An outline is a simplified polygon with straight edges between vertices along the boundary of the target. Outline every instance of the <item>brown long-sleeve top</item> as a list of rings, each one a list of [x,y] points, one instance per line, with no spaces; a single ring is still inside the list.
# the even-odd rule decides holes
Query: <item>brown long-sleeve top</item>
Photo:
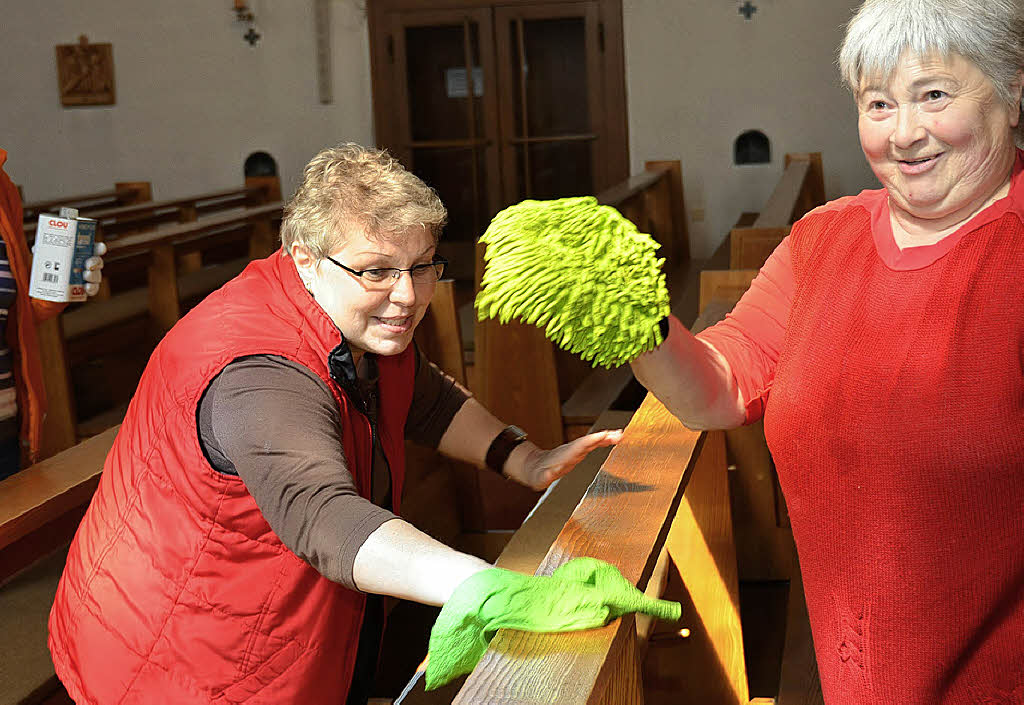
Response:
[[[233,361],[212,381],[200,403],[198,418],[200,442],[212,466],[219,471],[240,476],[270,525],[285,545],[328,578],[355,590],[353,567],[356,553],[371,533],[395,516],[391,511],[390,472],[378,445],[373,459],[371,503],[359,495],[343,450],[341,416],[327,384],[308,368],[276,355],[255,355]],[[434,448],[470,393],[417,351],[413,397],[405,428],[406,439]],[[375,387],[376,379],[366,379],[366,355],[359,371],[362,389]]]

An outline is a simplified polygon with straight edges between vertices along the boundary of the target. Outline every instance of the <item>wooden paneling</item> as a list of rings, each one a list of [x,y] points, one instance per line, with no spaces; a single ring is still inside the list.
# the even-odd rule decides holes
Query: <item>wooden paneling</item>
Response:
[[[666,194],[670,204],[670,215],[672,226],[671,234],[672,238],[671,256],[667,264],[674,266],[690,259],[688,224],[685,206],[681,165],[680,160],[645,161],[645,169],[649,171],[667,170],[667,178],[662,186],[667,192]]]
[[[713,300],[722,300],[728,302],[731,308],[748,288],[758,273],[756,269],[739,270],[732,269],[728,270],[703,270],[700,275],[700,290],[699,307],[702,312]]]
[[[768,201],[761,210],[758,218],[755,222],[754,227],[759,228],[774,228],[787,225],[792,222],[794,211],[804,188],[804,183],[810,170],[810,162],[801,160],[791,160],[787,154],[786,166],[782,175]]]
[[[769,200],[759,214],[752,227],[736,227],[730,233],[730,269],[759,269],[778,245],[789,233],[791,225],[808,211],[824,202],[824,187],[821,154],[817,153],[786,154],[785,168]]]
[[[63,206],[75,207],[82,211],[82,215],[87,215],[88,211],[108,207],[132,204],[145,200],[151,200],[152,196],[150,182],[122,182],[116,183],[114,189],[87,194],[72,196],[64,196],[56,198],[23,203],[23,219],[25,223],[30,223],[38,219],[39,214],[45,212],[54,212]]]
[[[517,322],[502,325],[494,319],[475,323],[476,349],[474,355],[479,388],[474,391],[481,403],[502,421],[519,426],[528,432],[532,441],[542,448],[553,448],[563,442],[563,429],[553,346],[540,329]],[[485,515],[490,529],[517,528],[526,514],[539,498],[539,494],[521,486],[511,484],[499,477],[483,475],[480,479]]]
[[[822,153],[786,153],[785,164],[787,168],[795,161],[806,161],[809,165],[809,169],[805,179],[801,196],[795,207],[792,217],[794,221],[814,208],[826,202],[822,158]]]
[[[150,251],[149,278],[149,310],[152,317],[158,339],[170,330],[180,317],[180,311],[176,261],[173,245],[169,243],[156,243]]]

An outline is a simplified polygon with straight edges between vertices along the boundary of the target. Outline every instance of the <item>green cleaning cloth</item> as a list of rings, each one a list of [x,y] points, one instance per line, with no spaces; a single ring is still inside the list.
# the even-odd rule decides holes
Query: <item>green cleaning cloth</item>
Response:
[[[588,629],[603,626],[607,621],[632,612],[641,612],[663,620],[677,621],[682,613],[680,603],[646,597],[621,575],[617,568],[603,561],[591,558],[576,558],[556,569],[551,576],[529,576],[503,569],[489,569],[475,574],[458,586],[442,609],[431,631],[425,685],[427,691],[440,687],[460,675],[471,672],[486,650],[490,640],[500,628],[540,632],[556,632]]]
[[[657,323],[669,313],[669,297],[661,267],[665,260],[654,256],[659,245],[612,207],[600,205],[590,196],[545,201],[527,200],[498,212],[480,240],[485,244],[485,268],[475,305],[479,319],[496,318],[503,323],[516,319],[542,328],[549,340],[593,364],[614,367],[627,363],[663,342]]]

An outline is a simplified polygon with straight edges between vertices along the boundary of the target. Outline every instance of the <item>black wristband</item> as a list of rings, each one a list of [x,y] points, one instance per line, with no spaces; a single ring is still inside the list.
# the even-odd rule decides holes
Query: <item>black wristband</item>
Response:
[[[486,466],[500,475],[504,475],[503,469],[506,462],[513,449],[527,439],[527,434],[521,428],[511,425],[505,428],[494,438],[487,451],[485,458]]]
[[[666,340],[669,333],[670,327],[669,319],[666,315],[666,317],[661,318],[658,324],[659,328],[662,338],[662,343]]]

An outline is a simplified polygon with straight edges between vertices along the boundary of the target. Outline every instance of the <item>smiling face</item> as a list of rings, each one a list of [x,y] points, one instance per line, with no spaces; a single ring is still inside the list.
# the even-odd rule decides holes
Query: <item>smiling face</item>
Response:
[[[873,171],[888,192],[895,216],[906,224],[930,230],[941,230],[961,223],[990,202],[1004,194],[1015,157],[1014,129],[1019,114],[999,98],[990,81],[973,63],[960,56],[921,56],[908,53],[901,59],[889,81],[869,76],[862,80],[857,95],[861,146]]]
[[[371,283],[337,266],[328,260],[315,261],[303,246],[294,243],[290,252],[302,279],[315,299],[341,331],[357,362],[364,351],[386,356],[399,354],[410,344],[415,328],[425,313],[436,286],[436,280],[413,281],[411,274],[405,271],[393,285]],[[416,226],[389,238],[372,238],[360,231],[350,232],[341,246],[333,250],[329,256],[345,266],[357,271],[381,268],[407,268],[431,262],[435,251],[435,239],[427,228]]]

